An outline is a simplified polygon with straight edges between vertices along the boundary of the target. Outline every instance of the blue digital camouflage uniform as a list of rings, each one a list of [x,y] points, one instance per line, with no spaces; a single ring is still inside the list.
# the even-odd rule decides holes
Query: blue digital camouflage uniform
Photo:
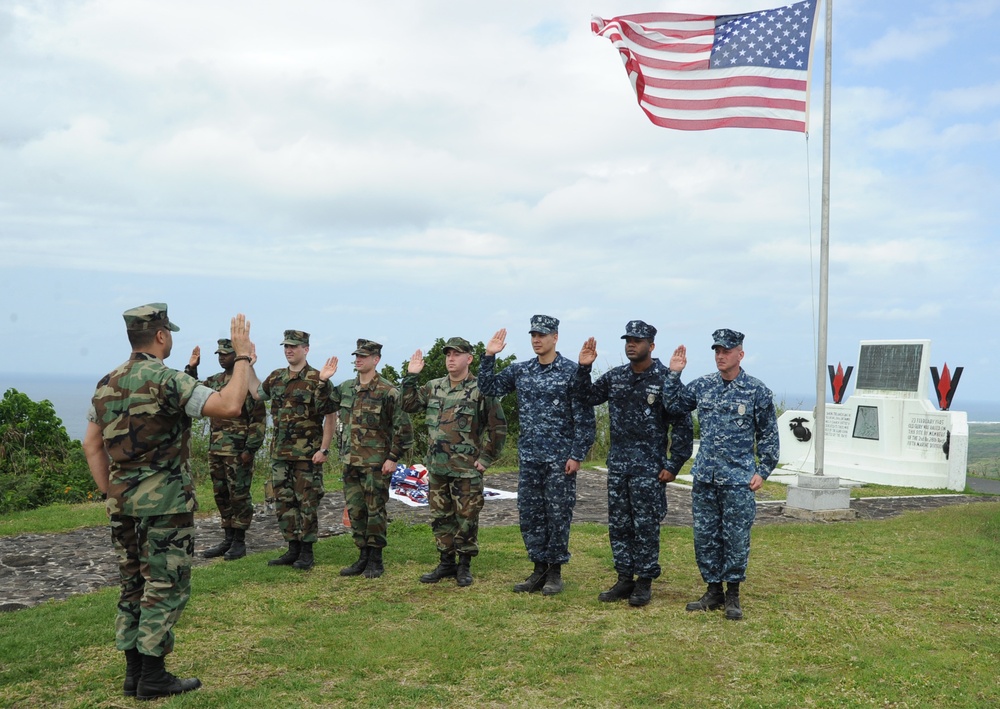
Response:
[[[693,427],[689,413],[670,415],[662,407],[662,385],[667,368],[656,358],[644,372],[634,373],[630,364],[611,369],[591,383],[591,367],[580,365],[576,379],[583,399],[590,406],[608,402],[610,430],[610,451],[608,457],[608,504],[609,534],[616,572],[651,579],[659,577],[661,570],[659,563],[660,523],[667,511],[665,484],[657,479],[660,471],[665,469],[676,475],[691,456],[693,445]]]
[[[429,499],[432,512],[432,527],[439,552],[473,556],[478,555],[478,537],[479,515],[484,503],[482,475],[474,465],[477,461],[486,469],[500,456],[506,437],[506,420],[499,398],[483,396],[472,373],[464,380],[453,385],[448,376],[432,380],[419,387],[417,375],[408,374],[404,377],[401,390],[404,411],[411,413],[425,412],[428,431],[428,448],[425,464],[428,469]],[[471,346],[460,338],[452,338],[447,345],[460,340],[464,351],[471,352]]]
[[[595,419],[593,407],[582,403],[574,395],[577,364],[557,353],[554,361],[543,366],[537,358],[513,364],[495,374],[495,356],[483,356],[478,376],[479,387],[485,395],[501,397],[516,390],[520,425],[518,444],[519,463],[518,506],[520,529],[530,561],[548,564],[564,564],[571,558],[568,547],[571,523],[576,500],[576,475],[567,475],[564,468],[568,459],[583,460],[595,439]]]
[[[777,464],[779,453],[779,436],[772,392],[759,380],[749,375],[741,368],[737,378],[728,383],[716,372],[696,379],[686,386],[681,384],[679,372],[668,372],[664,384],[665,404],[672,413],[687,412],[697,409],[700,428],[700,446],[692,470],[693,477],[692,502],[695,557],[705,583],[738,582],[745,580],[750,551],[751,528],[755,517],[756,503],[748,484],[755,473],[766,479]]]
[[[170,368],[151,354],[137,352],[99,381],[87,418],[99,428],[110,459],[107,507],[110,518],[112,540],[118,561],[121,588],[116,621],[116,648],[125,651],[137,648],[141,654],[160,657],[172,651],[174,644],[173,628],[191,596],[191,561],[194,549],[194,513],[197,507],[193,482],[185,464],[192,416],[200,416],[206,400],[214,392],[187,375]],[[130,331],[164,327],[175,332],[178,328],[169,321],[164,304],[156,303],[125,311],[124,318]]]

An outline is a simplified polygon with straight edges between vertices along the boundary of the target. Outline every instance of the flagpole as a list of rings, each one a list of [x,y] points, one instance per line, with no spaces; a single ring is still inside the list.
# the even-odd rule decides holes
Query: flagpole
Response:
[[[829,269],[829,235],[831,100],[832,50],[832,0],[826,0],[825,56],[824,79],[822,187],[820,265],[817,364],[815,422],[816,436],[814,459],[814,473],[818,476],[824,475],[825,453],[826,370],[827,352]]]

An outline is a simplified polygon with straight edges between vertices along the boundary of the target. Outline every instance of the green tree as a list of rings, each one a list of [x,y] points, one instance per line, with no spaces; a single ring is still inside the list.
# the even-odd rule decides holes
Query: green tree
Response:
[[[501,400],[507,422],[508,430],[504,453],[501,459],[500,464],[511,464],[516,461],[516,451],[519,422],[515,395],[508,395]],[[439,337],[430,349],[423,354],[425,366],[418,376],[418,384],[422,385],[434,379],[447,376],[444,350],[445,340]],[[424,412],[411,415],[415,441],[410,463],[422,461],[426,453],[427,447],[427,432]],[[478,374],[479,365],[485,353],[485,344],[481,341],[474,345],[474,359],[469,369],[473,375]],[[495,371],[501,371],[516,360],[516,355],[512,354],[504,358],[497,356]],[[390,364],[382,368],[382,375],[394,382],[401,382],[401,377]],[[409,361],[405,360],[399,370],[406,373]],[[389,378],[387,370],[397,377],[396,381]]]
[[[93,499],[97,491],[90,474],[79,442],[71,440],[61,420],[48,400],[36,402],[14,388],[6,390],[0,402],[0,513],[34,508],[57,502],[76,502]]]

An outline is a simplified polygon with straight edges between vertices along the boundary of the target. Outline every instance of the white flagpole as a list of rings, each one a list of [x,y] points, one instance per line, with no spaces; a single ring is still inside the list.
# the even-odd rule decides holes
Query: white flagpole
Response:
[[[829,278],[829,234],[831,99],[832,45],[832,0],[826,0],[825,61],[824,76],[822,193],[818,330],[815,421],[816,437],[814,459],[814,471],[817,476],[823,476],[825,457],[825,426],[827,361],[828,300]]]

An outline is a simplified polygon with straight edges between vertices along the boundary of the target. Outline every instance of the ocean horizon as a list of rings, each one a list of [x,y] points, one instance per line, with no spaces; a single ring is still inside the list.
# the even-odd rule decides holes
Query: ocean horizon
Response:
[[[0,394],[12,387],[35,401],[47,400],[51,402],[71,438],[82,440],[86,427],[86,415],[97,383],[104,373],[100,373],[93,376],[0,373]],[[951,410],[966,412],[970,423],[1000,423],[1000,402],[994,402],[965,400],[958,395]],[[789,408],[809,410],[813,407],[814,396],[784,393],[775,396]]]

